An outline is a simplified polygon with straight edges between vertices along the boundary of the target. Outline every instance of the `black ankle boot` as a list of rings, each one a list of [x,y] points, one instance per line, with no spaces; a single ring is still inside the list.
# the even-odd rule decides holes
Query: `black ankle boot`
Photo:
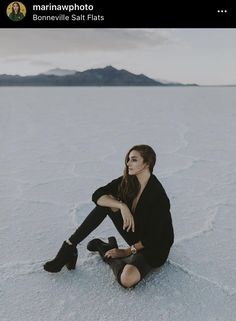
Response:
[[[109,237],[108,239],[108,243],[105,242],[97,238],[90,241],[87,245],[87,249],[90,251],[95,252],[93,251],[98,251],[100,255],[105,262],[107,262],[107,258],[104,257],[105,253],[109,250],[114,248],[118,248],[117,242],[115,237]]]
[[[49,272],[57,272],[61,271],[62,267],[65,265],[70,270],[75,269],[77,259],[78,255],[77,248],[73,245],[69,245],[65,240],[64,242],[59,250],[59,251],[54,259],[45,263],[43,267],[45,268],[43,269]]]

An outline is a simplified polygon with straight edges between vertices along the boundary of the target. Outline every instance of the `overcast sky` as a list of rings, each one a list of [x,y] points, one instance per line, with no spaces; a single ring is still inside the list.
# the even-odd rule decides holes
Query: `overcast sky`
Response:
[[[197,83],[201,85],[236,84],[236,29],[228,29],[223,29],[0,29],[0,73],[25,75],[41,73],[54,68],[72,69],[80,71],[90,68],[103,67],[111,65],[119,69],[126,69],[137,74],[142,73],[154,79],[161,79],[186,83]]]

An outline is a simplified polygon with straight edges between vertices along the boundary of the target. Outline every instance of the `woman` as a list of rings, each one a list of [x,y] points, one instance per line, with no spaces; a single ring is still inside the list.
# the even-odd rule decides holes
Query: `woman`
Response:
[[[12,7],[12,11],[9,15],[9,18],[13,21],[19,21],[23,19],[24,17],[23,13],[20,10],[20,4],[17,2],[13,2]]]
[[[125,158],[125,167],[123,176],[116,179],[104,186],[97,189],[92,195],[92,199],[96,206],[74,233],[68,240],[64,242],[57,255],[54,260],[47,262],[44,266],[45,270],[51,272],[59,272],[64,265],[69,269],[74,269],[77,258],[77,252],[76,245],[82,241],[88,235],[109,215],[119,233],[130,246],[119,250],[115,237],[108,238],[108,244],[99,239],[94,239],[89,242],[87,246],[88,250],[93,251],[98,251],[104,261],[110,265],[119,283],[126,288],[134,287],[141,279],[154,268],[163,265],[167,258],[171,247],[174,241],[174,235],[170,210],[170,203],[165,191],[158,179],[152,172],[156,161],[156,155],[153,149],[147,145],[136,145],[129,150]]]

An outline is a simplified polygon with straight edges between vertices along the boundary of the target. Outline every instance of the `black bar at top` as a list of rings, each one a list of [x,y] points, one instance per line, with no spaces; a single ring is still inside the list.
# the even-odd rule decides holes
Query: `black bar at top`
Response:
[[[186,4],[176,1],[172,5],[171,1],[136,1],[128,0],[124,1],[112,0],[83,1],[69,0],[55,0],[43,1],[37,0],[27,1],[21,0],[27,10],[25,18],[20,21],[14,22],[9,19],[6,13],[6,8],[13,1],[0,0],[0,27],[3,28],[232,28],[236,27],[236,11],[230,4],[223,0],[220,4],[215,3],[207,4],[207,1],[190,1]],[[45,6],[50,5],[72,5],[76,4],[82,8],[86,5],[93,6],[93,10],[76,10],[69,12],[67,10],[37,11],[33,10],[33,5]],[[59,20],[33,20],[33,15],[42,16],[57,16]],[[79,20],[72,20],[72,15],[82,18]],[[69,16],[69,20],[63,20],[64,16]],[[91,19],[87,19],[89,14],[94,16],[90,16]]]

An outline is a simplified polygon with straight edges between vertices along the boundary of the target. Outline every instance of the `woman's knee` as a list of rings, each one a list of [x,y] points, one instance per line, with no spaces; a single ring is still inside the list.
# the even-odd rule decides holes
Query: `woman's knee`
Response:
[[[120,279],[121,284],[126,288],[130,288],[137,284],[141,279],[141,275],[139,271],[136,266],[130,264],[126,264],[121,274]]]
[[[100,214],[100,213],[104,215],[104,214],[107,215],[109,213],[110,209],[109,207],[105,207],[97,205],[93,210],[94,211],[99,214]]]

